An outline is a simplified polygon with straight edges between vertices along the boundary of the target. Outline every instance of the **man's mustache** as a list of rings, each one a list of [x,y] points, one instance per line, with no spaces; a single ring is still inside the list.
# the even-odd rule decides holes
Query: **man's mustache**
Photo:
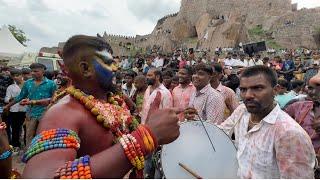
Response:
[[[254,104],[258,106],[260,106],[260,103],[254,100],[244,100],[244,104]]]

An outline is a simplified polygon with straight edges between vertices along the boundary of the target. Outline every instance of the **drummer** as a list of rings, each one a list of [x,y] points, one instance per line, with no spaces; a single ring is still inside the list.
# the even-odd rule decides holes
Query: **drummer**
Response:
[[[278,178],[294,179],[307,178],[314,178],[314,174],[313,170],[315,166],[315,153],[309,136],[290,116],[280,109],[279,105],[274,102],[275,91],[275,87],[277,83],[277,76],[273,70],[265,66],[254,66],[246,69],[242,74],[240,78],[240,86],[241,94],[244,104],[239,106],[228,119],[219,126],[222,129],[230,136],[235,132],[235,144],[238,150],[237,155],[239,165],[238,174],[239,178],[261,178],[265,179]]]
[[[223,96],[216,90],[211,87],[210,81],[213,74],[213,70],[210,65],[202,64],[198,64],[195,68],[195,73],[192,78],[193,79],[193,83],[197,91],[193,93],[190,98],[189,107],[185,112],[185,118],[189,120],[194,119],[199,119],[206,120],[214,124],[221,124],[224,120],[224,111],[226,106],[224,100]],[[199,115],[199,117],[194,116],[196,111]]]

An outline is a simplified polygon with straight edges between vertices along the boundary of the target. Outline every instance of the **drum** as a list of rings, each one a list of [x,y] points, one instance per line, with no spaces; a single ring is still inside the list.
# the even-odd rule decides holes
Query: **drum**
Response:
[[[169,144],[163,146],[162,148],[160,160],[161,165],[161,169],[165,178],[172,179],[189,179],[194,178],[217,179],[233,179],[237,178],[238,163],[237,160],[237,151],[231,139],[220,129],[215,125],[205,122],[203,122],[214,146],[214,150],[212,147],[205,130],[200,121],[194,121],[190,122],[181,123],[180,131],[180,135],[177,140]]]

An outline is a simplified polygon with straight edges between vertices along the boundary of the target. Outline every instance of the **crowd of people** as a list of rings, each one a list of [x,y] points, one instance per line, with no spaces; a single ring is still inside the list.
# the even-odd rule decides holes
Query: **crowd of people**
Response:
[[[320,178],[316,161],[320,156],[320,50],[287,50],[271,54],[260,52],[251,57],[240,51],[231,51],[216,53],[210,57],[209,53],[198,54],[191,49],[187,51],[177,50],[171,54],[156,52],[149,54],[140,54],[134,57],[120,56],[113,57],[111,46],[100,38],[80,35],[70,38],[65,44],[62,55],[64,61],[63,72],[46,72],[46,67],[38,63],[31,64],[29,68],[24,69],[1,67],[0,86],[0,100],[2,119],[0,130],[0,158],[5,154],[24,154],[22,159],[27,163],[22,176],[28,178],[122,178],[132,169],[130,177],[157,178],[153,154],[163,145],[174,141],[179,135],[179,123],[186,121],[206,121],[217,126],[232,138],[237,148],[237,157],[239,165],[238,178]],[[11,160],[9,155],[0,160],[0,168],[9,170],[0,173],[2,178],[10,177]]]

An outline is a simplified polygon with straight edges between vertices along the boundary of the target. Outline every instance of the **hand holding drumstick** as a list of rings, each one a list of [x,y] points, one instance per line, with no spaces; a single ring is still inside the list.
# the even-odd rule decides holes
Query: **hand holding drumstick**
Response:
[[[185,109],[184,112],[185,118],[188,120],[195,120],[195,118],[198,113],[196,109],[192,107],[189,107]]]

